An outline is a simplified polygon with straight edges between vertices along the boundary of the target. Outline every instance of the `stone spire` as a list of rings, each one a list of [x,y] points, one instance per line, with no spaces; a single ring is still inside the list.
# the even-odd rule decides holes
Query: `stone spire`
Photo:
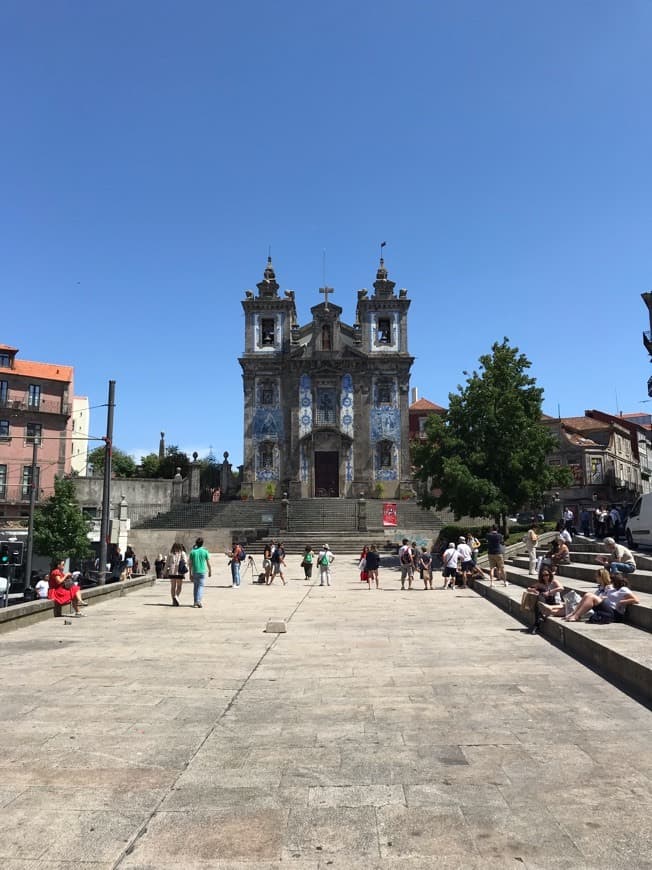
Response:
[[[271,257],[272,256],[268,256],[267,265],[264,271],[263,280],[257,284],[260,298],[278,298],[278,294],[279,284],[277,283]]]
[[[393,298],[394,292],[395,282],[388,280],[388,272],[384,264],[384,260],[381,255],[379,266],[377,273],[376,280],[373,285],[375,290],[374,294],[375,298]]]

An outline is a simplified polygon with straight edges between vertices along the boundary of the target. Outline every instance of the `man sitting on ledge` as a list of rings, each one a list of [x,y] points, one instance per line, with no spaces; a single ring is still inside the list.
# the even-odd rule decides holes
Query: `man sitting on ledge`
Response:
[[[596,561],[608,568],[611,574],[632,574],[636,569],[636,565],[632,552],[622,545],[616,543],[613,537],[605,537],[603,543],[607,550],[607,554],[598,556]]]

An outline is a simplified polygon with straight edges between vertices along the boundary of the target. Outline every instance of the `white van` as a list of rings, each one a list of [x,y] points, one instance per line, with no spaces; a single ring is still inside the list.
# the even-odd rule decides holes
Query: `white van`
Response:
[[[629,546],[645,545],[652,546],[652,493],[646,493],[639,497],[634,504],[629,515],[626,526],[626,538]]]

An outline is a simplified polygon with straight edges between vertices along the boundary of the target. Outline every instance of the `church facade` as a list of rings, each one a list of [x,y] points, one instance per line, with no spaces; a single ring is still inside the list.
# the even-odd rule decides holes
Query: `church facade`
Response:
[[[394,498],[411,489],[408,409],[410,372],[413,360],[408,351],[407,316],[410,302],[404,289],[397,293],[381,257],[373,292],[358,290],[355,323],[350,326],[341,320],[342,308],[330,301],[331,287],[320,288],[325,300],[311,308],[312,321],[299,325],[293,290],[281,296],[270,257],[257,293],[248,290],[242,303],[245,317],[245,350],[239,361],[243,371],[244,403],[244,460],[241,494],[260,499],[273,492],[278,496],[286,492],[291,499],[326,496],[354,498],[362,494]]]

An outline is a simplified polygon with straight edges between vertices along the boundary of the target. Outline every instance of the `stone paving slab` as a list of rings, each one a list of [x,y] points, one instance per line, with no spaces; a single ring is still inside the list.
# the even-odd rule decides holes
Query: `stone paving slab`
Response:
[[[332,589],[307,585],[291,572],[288,586],[228,588],[225,565],[207,590],[204,610],[192,609],[185,589],[180,609],[171,607],[166,582],[90,609],[86,620],[41,622],[0,638],[0,723],[6,738],[0,768],[0,808],[5,830],[0,842],[1,870],[216,868],[220,870],[430,870],[434,868],[652,868],[652,841],[649,822],[652,809],[652,713],[544,640],[524,634],[519,623],[472,591],[399,591],[398,571],[381,570],[382,590],[370,591],[357,579],[357,557],[336,556]],[[263,631],[269,618],[288,619],[288,634],[270,635]]]

